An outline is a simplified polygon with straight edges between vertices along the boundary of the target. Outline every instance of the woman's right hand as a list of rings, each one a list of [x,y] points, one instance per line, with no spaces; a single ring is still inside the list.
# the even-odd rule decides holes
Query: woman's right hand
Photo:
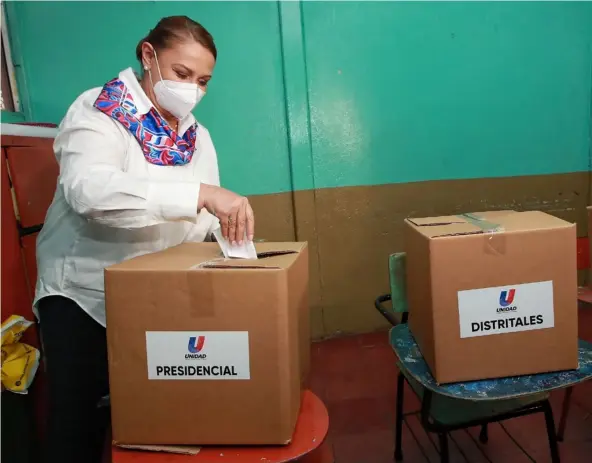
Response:
[[[254,214],[247,198],[230,191],[221,187],[201,183],[198,204],[198,211],[205,207],[209,212],[217,217],[220,221],[222,234],[229,242],[242,244],[246,231],[247,239],[253,241],[255,225]]]

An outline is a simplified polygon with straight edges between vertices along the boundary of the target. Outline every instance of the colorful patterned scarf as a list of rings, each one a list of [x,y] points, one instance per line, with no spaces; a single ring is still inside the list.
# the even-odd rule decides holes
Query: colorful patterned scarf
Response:
[[[197,124],[192,125],[182,137],[176,133],[153,106],[146,115],[139,115],[132,96],[123,82],[117,78],[105,84],[95,103],[94,107],[119,122],[134,135],[141,147],[146,160],[152,164],[162,166],[172,166],[188,164],[192,159],[195,147]]]

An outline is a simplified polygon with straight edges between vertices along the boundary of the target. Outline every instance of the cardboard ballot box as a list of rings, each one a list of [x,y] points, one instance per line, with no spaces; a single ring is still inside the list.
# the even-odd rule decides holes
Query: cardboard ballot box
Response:
[[[430,218],[412,218],[406,220],[407,288],[409,307],[409,326],[437,383],[448,383],[574,369],[578,367],[577,332],[577,297],[576,230],[575,225],[538,211],[528,212],[499,211]]]
[[[105,272],[107,322],[113,438],[116,443],[124,445],[257,445],[287,444],[291,439],[299,412],[302,382],[308,370],[310,346],[308,292],[308,251],[305,243],[263,243],[257,245],[259,260],[224,259],[216,243],[188,243],[164,251],[135,258],[108,268]]]

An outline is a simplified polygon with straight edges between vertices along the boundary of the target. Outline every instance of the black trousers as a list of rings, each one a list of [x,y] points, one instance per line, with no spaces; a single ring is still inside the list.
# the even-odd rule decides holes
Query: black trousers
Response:
[[[102,457],[109,421],[109,409],[97,407],[100,399],[109,393],[106,330],[94,320],[73,301],[62,296],[51,296],[41,300],[39,304],[39,316],[42,347],[47,373],[48,401],[46,438],[42,450],[42,462],[47,463],[99,463]]]

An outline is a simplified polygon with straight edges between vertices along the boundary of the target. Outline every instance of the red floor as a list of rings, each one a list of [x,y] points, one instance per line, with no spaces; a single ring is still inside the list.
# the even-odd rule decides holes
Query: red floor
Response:
[[[311,389],[324,400],[328,408],[331,422],[330,434],[334,448],[336,463],[393,463],[395,394],[397,372],[393,353],[387,341],[387,333],[381,332],[324,341],[313,345]],[[538,415],[513,419],[500,424],[489,425],[489,444],[481,445],[477,439],[477,429],[453,432],[450,448],[452,462],[535,463],[550,462],[543,415]],[[577,463],[592,460],[592,381],[575,388],[564,441],[560,446],[562,463]],[[435,441],[423,431],[417,418],[413,416],[407,418],[403,436],[403,450],[405,463],[439,461]],[[580,312],[580,337],[592,341],[592,308],[582,308]],[[559,416],[563,391],[552,395],[556,421]],[[419,403],[411,392],[406,397],[406,411],[419,409]]]

